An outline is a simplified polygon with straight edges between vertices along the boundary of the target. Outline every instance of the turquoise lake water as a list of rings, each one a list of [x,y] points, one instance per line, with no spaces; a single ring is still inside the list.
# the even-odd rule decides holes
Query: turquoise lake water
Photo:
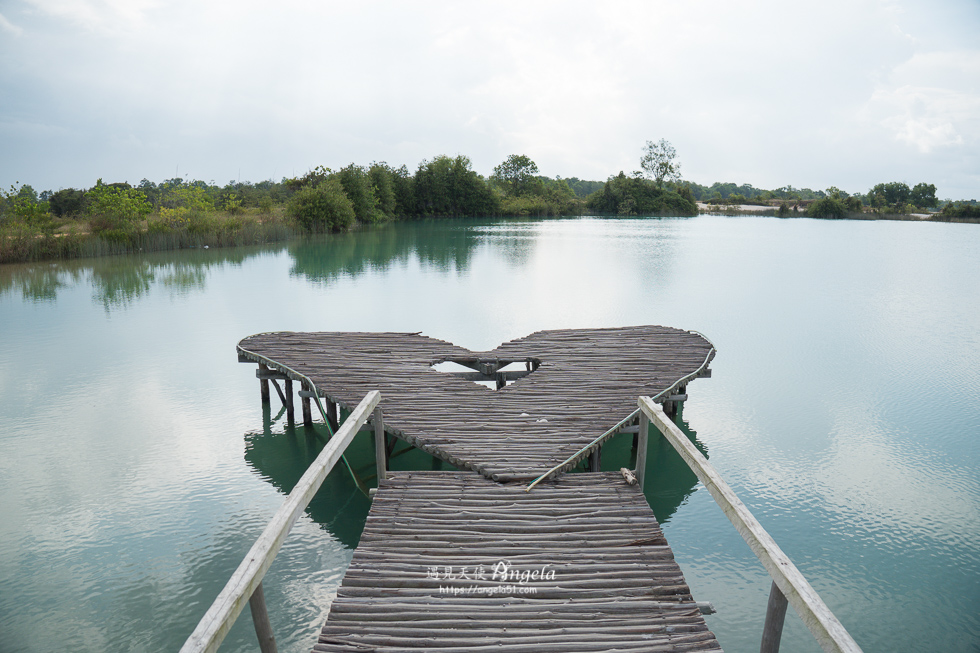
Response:
[[[717,346],[712,378],[693,381],[682,418],[710,459],[866,651],[979,651],[980,639],[980,229],[977,225],[702,216],[678,219],[582,219],[420,222],[261,248],[199,250],[0,268],[0,651],[160,651],[177,650],[323,442],[321,428],[288,427],[276,404],[263,414],[253,365],[238,364],[234,345],[246,335],[275,330],[417,331],[479,351],[540,329],[660,324],[703,332]],[[768,576],[704,489],[665,451],[653,447],[648,494],[696,598],[713,602],[719,612],[706,620],[729,652],[758,650],[769,587]],[[369,503],[338,470],[299,522],[264,581],[273,625],[283,652],[311,648],[355,544]],[[790,608],[782,650],[817,651],[811,637]],[[221,651],[256,650],[247,610]],[[431,458],[411,454],[396,464],[428,468]],[[353,455],[370,464],[369,442]]]

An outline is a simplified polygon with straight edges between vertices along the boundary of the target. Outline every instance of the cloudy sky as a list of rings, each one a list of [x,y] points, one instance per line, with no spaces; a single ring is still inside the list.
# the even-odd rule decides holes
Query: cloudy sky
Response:
[[[27,182],[38,190],[92,186],[96,180],[136,182],[180,176],[223,184],[232,179],[256,181],[302,174],[314,166],[385,161],[414,169],[421,160],[441,154],[469,156],[476,171],[486,175],[511,152],[529,155],[545,175],[597,179],[637,169],[644,141],[665,138],[676,147],[685,179],[705,184],[726,180],[770,189],[786,185],[864,192],[879,181],[935,182],[940,198],[980,198],[980,3],[976,0],[825,0],[818,2],[695,0],[688,2],[335,2],[295,0],[0,0],[0,186]]]

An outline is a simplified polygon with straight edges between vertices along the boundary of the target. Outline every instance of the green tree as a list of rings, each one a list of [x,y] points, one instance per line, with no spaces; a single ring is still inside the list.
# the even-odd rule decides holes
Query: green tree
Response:
[[[531,190],[538,168],[535,162],[525,155],[512,154],[502,163],[494,168],[491,179],[502,187],[509,196],[518,196],[528,194]]]
[[[52,194],[49,200],[50,211],[59,217],[63,217],[81,214],[84,207],[84,202],[85,192],[70,187],[69,189],[62,189]]]
[[[347,229],[355,223],[355,211],[338,178],[329,178],[315,185],[304,186],[294,194],[289,205],[289,212],[307,230],[314,233]]]
[[[641,167],[646,174],[653,179],[658,187],[662,187],[665,181],[675,181],[680,179],[680,163],[676,161],[676,149],[663,138],[656,143],[647,140],[641,159]]]
[[[471,164],[468,158],[462,155],[452,158],[442,155],[432,160],[421,162],[414,176],[414,190],[418,215],[435,217],[478,216],[496,215],[499,211],[499,202],[497,197],[483,178],[470,169]]]
[[[934,184],[917,183],[910,192],[909,201],[915,206],[923,208],[929,208],[938,206],[938,200],[936,196],[936,188]]]
[[[590,195],[587,200],[587,208],[602,214],[637,215],[667,214],[674,215],[697,215],[698,211],[690,191],[686,190],[684,195],[675,191],[657,186],[656,183],[641,176],[627,176],[622,171],[616,176],[610,177],[602,189]]]
[[[807,209],[807,215],[817,218],[831,218],[838,219],[846,217],[848,210],[844,200],[832,197],[826,197],[813,202]]]
[[[352,163],[336,173],[344,192],[350,200],[357,220],[364,223],[373,223],[383,221],[385,216],[378,206],[378,199],[375,195],[370,176],[367,170]]]
[[[885,204],[893,206],[906,204],[909,200],[911,191],[907,184],[903,182],[890,182],[888,183],[880,183],[876,185],[869,191],[869,195],[873,197],[880,194]]]
[[[134,222],[146,216],[152,211],[152,207],[142,192],[122,184],[104,184],[100,178],[95,186],[86,193],[88,204],[87,210],[90,215],[123,222]]]
[[[17,221],[36,226],[49,221],[48,215],[49,203],[43,201],[39,202],[37,194],[31,186],[24,184],[18,190],[12,185],[9,192],[0,191],[0,198],[2,202],[0,208],[0,213]]]
[[[377,202],[377,208],[389,219],[398,216],[397,197],[395,187],[395,171],[385,163],[372,163],[368,172]]]

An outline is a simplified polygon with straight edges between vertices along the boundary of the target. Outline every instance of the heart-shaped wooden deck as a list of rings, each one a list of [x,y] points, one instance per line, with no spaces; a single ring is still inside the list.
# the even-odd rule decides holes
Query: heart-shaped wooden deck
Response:
[[[636,397],[674,390],[705,372],[716,350],[701,334],[662,326],[635,327],[541,331],[503,344],[490,352],[473,352],[444,341],[409,333],[282,332],[253,335],[239,342],[239,355],[291,375],[293,370],[310,378],[327,398],[352,408],[371,390],[380,390],[386,430],[418,447],[461,468],[472,469],[501,482],[531,480],[570,457],[636,409]],[[437,371],[432,365],[451,360],[495,378],[498,369],[511,362],[525,363],[535,371],[496,391],[459,377]]]

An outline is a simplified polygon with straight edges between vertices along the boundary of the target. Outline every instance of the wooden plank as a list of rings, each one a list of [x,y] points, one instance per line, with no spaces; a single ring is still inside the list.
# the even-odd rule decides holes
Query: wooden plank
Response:
[[[661,432],[701,481],[739,533],[759,559],[788,602],[792,605],[825,652],[859,652],[861,649],[802,574],[748,509],[739,499],[720,475],[680,429],[665,415],[663,409],[647,397],[639,397],[638,404],[641,410]]]
[[[334,436],[324,447],[296,485],[249,551],[245,558],[181,649],[181,653],[191,653],[215,651],[260,583],[295,522],[306,508],[361,426],[368,420],[381,398],[380,392],[371,391],[358,405]]]

